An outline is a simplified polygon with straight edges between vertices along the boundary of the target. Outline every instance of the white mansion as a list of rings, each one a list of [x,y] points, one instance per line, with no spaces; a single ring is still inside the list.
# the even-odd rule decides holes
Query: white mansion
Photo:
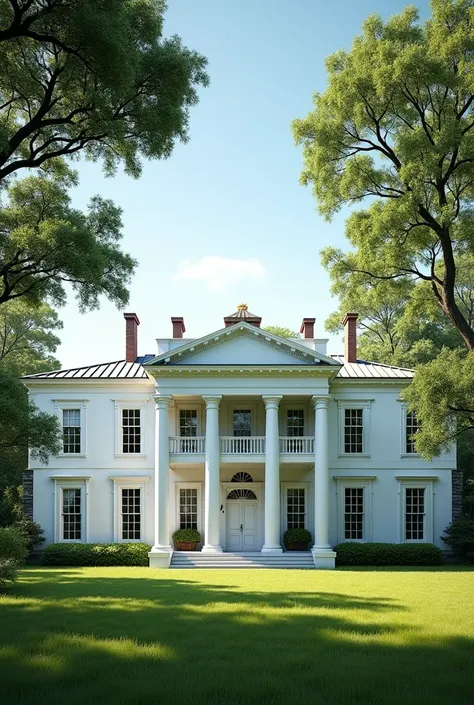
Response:
[[[150,567],[167,567],[180,558],[173,550],[172,533],[176,528],[197,528],[202,536],[201,557],[224,559],[226,553],[271,556],[284,562],[283,533],[290,528],[306,528],[312,533],[313,544],[305,559],[319,568],[334,568],[336,555],[332,547],[343,541],[430,542],[444,547],[439,537],[452,518],[456,461],[454,449],[427,463],[417,455],[413,440],[416,423],[399,396],[412,377],[412,371],[359,360],[356,355],[356,313],[345,317],[345,355],[327,355],[325,339],[314,338],[314,318],[303,318],[300,339],[283,339],[260,328],[261,320],[241,304],[236,313],[224,318],[224,327],[199,339],[186,339],[183,318],[172,318],[173,337],[157,339],[157,355],[136,356],[138,319],[135,313],[126,313],[126,360],[27,376],[23,380],[39,409],[58,415],[63,428],[63,450],[45,466],[33,460],[26,474],[25,491],[31,500],[34,519],[44,528],[47,542],[143,542],[151,544]]]

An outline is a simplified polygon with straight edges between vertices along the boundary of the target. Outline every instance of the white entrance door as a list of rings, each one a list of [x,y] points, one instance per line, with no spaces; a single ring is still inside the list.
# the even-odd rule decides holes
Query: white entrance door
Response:
[[[258,502],[254,500],[227,500],[227,549],[230,551],[257,551],[257,528]]]

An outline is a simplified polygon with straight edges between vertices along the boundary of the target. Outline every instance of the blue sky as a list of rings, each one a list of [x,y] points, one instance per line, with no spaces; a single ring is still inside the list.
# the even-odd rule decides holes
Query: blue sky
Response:
[[[164,35],[179,34],[187,46],[204,54],[209,60],[210,87],[201,91],[200,104],[191,111],[189,144],[178,144],[170,160],[145,163],[141,179],[135,180],[120,172],[113,178],[104,177],[100,164],[79,162],[80,186],[73,191],[73,204],[83,208],[95,192],[112,199],[122,207],[125,233],[123,247],[139,261],[127,310],[136,312],[140,319],[139,354],[155,352],[155,338],[171,335],[170,316],[184,316],[188,337],[197,337],[222,327],[222,319],[243,302],[268,325],[273,324],[298,329],[303,316],[316,316],[316,336],[325,338],[324,321],[338,303],[329,296],[329,278],[320,264],[319,251],[328,244],[345,247],[343,211],[329,224],[318,215],[310,190],[298,184],[303,157],[292,141],[291,119],[304,116],[312,109],[312,93],[326,89],[325,57],[341,48],[349,48],[365,17],[375,12],[387,17],[399,11],[408,3],[398,0],[169,0]],[[122,359],[124,355],[124,322],[122,313],[104,299],[100,310],[80,315],[73,297],[59,313],[64,323],[58,355],[63,367]],[[330,337],[329,352],[341,351],[341,338]],[[427,2],[417,3],[424,17],[427,13]]]

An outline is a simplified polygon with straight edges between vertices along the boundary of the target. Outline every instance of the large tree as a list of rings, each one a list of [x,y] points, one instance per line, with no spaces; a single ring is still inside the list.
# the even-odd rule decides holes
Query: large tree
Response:
[[[332,278],[350,285],[355,274],[360,282],[403,281],[429,295],[464,340],[466,364],[459,366],[459,373],[467,374],[474,349],[474,325],[471,302],[461,300],[458,289],[464,263],[471,261],[474,253],[473,199],[474,195],[474,60],[474,0],[431,0],[432,18],[421,26],[416,8],[411,6],[385,23],[375,15],[365,21],[362,36],[356,38],[350,52],[339,52],[328,59],[329,86],[324,94],[315,95],[315,108],[305,119],[294,122],[295,140],[303,145],[305,166],[301,181],[312,186],[321,213],[329,219],[342,205],[367,202],[365,209],[353,211],[346,222],[346,235],[352,247],[348,253],[332,247],[325,249],[324,257]],[[426,441],[425,454],[436,453],[454,437],[452,420],[455,416],[465,428],[470,427],[474,411],[474,391],[467,406],[464,391],[450,384],[445,366],[419,368],[411,394],[412,404],[419,407]],[[437,402],[430,374],[442,375],[446,384],[436,386],[438,394],[445,394],[443,406],[447,414],[441,419],[429,414]],[[431,404],[415,399],[417,386],[426,395],[431,394]]]
[[[37,167],[60,155],[72,155],[82,151],[91,159],[102,158],[109,173],[122,161],[128,173],[136,175],[140,172],[140,156],[148,158],[164,158],[169,156],[176,140],[187,141],[189,110],[197,101],[197,88],[208,83],[205,57],[183,46],[179,37],[163,38],[163,17],[166,6],[163,0],[0,0],[0,182],[20,169]]]

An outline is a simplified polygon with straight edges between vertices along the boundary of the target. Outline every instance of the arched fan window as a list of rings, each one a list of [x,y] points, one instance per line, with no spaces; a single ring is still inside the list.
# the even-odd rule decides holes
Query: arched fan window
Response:
[[[230,491],[226,498],[229,500],[257,500],[257,496],[252,490],[244,489],[237,489]]]
[[[245,483],[249,483],[253,482],[253,478],[252,477],[249,473],[241,471],[234,474],[231,480],[231,482]]]

